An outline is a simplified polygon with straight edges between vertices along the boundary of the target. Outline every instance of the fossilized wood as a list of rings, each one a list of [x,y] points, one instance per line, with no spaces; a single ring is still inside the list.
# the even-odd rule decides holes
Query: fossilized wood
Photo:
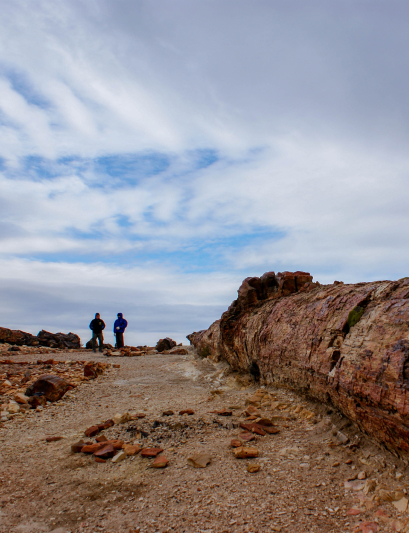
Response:
[[[301,294],[296,287],[293,293],[285,296],[277,291],[275,297],[260,294],[250,302],[247,295],[243,300],[243,285],[239,290],[239,297],[222,317],[207,330],[192,334],[189,338],[199,351],[216,360],[226,359],[234,370],[258,372],[261,381],[288,386],[324,402],[332,403],[369,435],[386,445],[390,450],[405,455],[409,453],[409,278],[396,281],[384,281],[346,285],[342,284],[319,286],[310,283]],[[348,327],[348,316],[358,306],[363,309],[354,313],[358,323]],[[278,278],[293,274],[285,273],[275,277]]]

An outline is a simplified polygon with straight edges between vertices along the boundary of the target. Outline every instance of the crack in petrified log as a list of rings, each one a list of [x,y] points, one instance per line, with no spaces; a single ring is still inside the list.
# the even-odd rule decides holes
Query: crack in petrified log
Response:
[[[409,279],[345,285],[341,283],[324,286],[312,283],[312,277],[305,273],[268,273],[260,278],[246,278],[239,290],[239,297],[222,316],[207,330],[191,334],[188,338],[201,355],[217,360],[224,359],[236,370],[258,374],[263,383],[285,385],[324,402],[333,404],[369,435],[385,445],[389,449],[402,455],[409,454]],[[264,290],[266,283],[272,290]]]

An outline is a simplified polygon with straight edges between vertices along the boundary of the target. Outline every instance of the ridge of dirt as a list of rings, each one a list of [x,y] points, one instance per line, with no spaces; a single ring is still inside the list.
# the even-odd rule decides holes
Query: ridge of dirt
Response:
[[[260,409],[263,416],[269,417],[280,432],[274,435],[258,436],[248,445],[258,447],[259,455],[256,459],[235,459],[230,442],[244,431],[239,427],[246,417],[243,413],[250,398],[259,387],[246,377],[231,374],[226,366],[197,358],[191,348],[188,355],[161,354],[130,358],[110,357],[108,361],[122,366],[67,393],[62,400],[38,412],[33,411],[5,422],[0,430],[0,533],[82,533],[256,532],[279,531],[291,533],[380,532],[409,531],[406,512],[396,508],[396,503],[405,499],[408,489],[406,465],[369,441],[341,415],[325,406],[310,402],[285,389],[262,388],[271,394],[271,402]],[[166,469],[151,469],[151,461],[138,455],[129,457],[119,463],[96,463],[92,456],[71,453],[70,445],[84,437],[85,428],[125,412],[145,413],[145,418],[118,424],[102,432],[108,437],[131,442],[137,440],[144,447],[160,446],[169,463]],[[107,358],[97,354],[70,351],[52,354],[55,360],[85,360],[106,362]],[[212,458],[207,468],[193,468],[186,463],[189,457],[200,452],[210,454]],[[364,471],[366,480],[356,480],[345,488],[345,481]],[[233,415],[226,418],[210,411],[231,408]],[[260,464],[260,472],[248,473],[247,464]],[[46,443],[46,436],[63,436],[61,441]],[[181,409],[191,409],[196,413],[190,416],[177,414]],[[16,354],[12,360],[27,360],[27,354]],[[48,358],[46,354],[33,354],[33,360]],[[163,417],[163,412],[172,409],[176,415]]]

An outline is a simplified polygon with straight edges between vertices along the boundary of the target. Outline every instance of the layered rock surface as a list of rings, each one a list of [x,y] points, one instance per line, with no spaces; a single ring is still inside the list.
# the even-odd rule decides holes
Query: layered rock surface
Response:
[[[238,292],[238,298],[222,316],[209,329],[191,334],[188,338],[202,356],[207,356],[215,360],[226,359],[234,370],[249,372],[262,382],[280,384],[297,390],[324,402],[333,404],[369,435],[386,445],[389,449],[402,455],[409,455],[409,277],[396,281],[383,281],[345,285],[341,283],[324,286],[312,283],[312,277],[307,273],[270,273],[258,278],[246,278]]]

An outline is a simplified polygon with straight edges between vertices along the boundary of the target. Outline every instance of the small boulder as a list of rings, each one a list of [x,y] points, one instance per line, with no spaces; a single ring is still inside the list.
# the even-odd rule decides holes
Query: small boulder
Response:
[[[26,396],[32,396],[39,393],[45,396],[46,400],[53,402],[57,401],[64,396],[70,386],[69,382],[56,375],[47,374],[41,376],[31,385],[27,389],[25,393]]]
[[[176,346],[176,342],[172,339],[168,337],[159,340],[156,345],[156,349],[158,352],[162,352],[166,350],[169,350]]]
[[[28,404],[29,402],[29,397],[24,394],[20,392],[19,392],[14,395],[14,400],[19,404]]]

